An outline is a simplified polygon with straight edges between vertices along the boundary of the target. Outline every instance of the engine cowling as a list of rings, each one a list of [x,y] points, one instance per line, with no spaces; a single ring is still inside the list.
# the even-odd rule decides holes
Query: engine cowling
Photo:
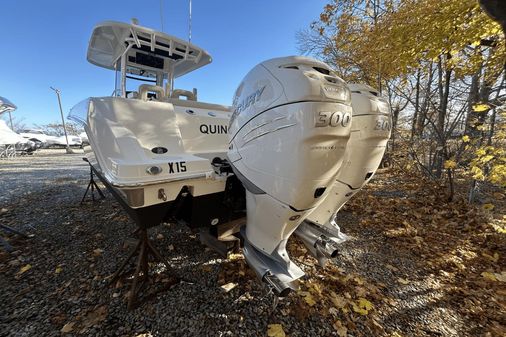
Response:
[[[326,232],[340,233],[339,228],[334,221],[336,215],[343,205],[371,179],[379,166],[383,157],[391,131],[391,116],[390,107],[387,101],[379,95],[378,91],[369,86],[361,84],[348,84],[351,91],[353,112],[351,135],[347,145],[343,163],[339,170],[336,180],[326,198],[308,216],[306,220],[309,226],[302,226],[298,229],[297,234],[307,246],[313,247],[313,242],[306,242],[307,229],[315,230],[315,226],[320,227]],[[337,236],[329,236],[336,242],[342,242],[342,235]]]
[[[230,138],[228,157],[235,173],[246,188],[247,210],[247,223],[245,231],[245,258],[262,279],[276,277],[288,286],[304,273],[291,262],[285,249],[287,239],[308,214],[325,196],[334,183],[343,161],[346,145],[350,136],[352,112],[350,92],[345,82],[335,75],[326,64],[307,57],[286,57],[273,59],[260,63],[248,73],[236,91],[229,130]]]

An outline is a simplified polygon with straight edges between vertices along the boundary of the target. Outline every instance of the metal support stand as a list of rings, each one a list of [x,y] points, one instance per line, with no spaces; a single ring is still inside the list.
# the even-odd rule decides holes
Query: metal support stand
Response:
[[[9,253],[13,251],[13,247],[8,243],[6,239],[4,239],[1,235],[0,237],[0,244],[4,247],[5,251],[9,252]]]
[[[138,229],[133,233],[138,235],[139,239],[135,247],[121,264],[111,277],[111,284],[113,284],[123,275],[131,271],[123,272],[133,257],[137,256],[136,265],[130,290],[128,294],[128,309],[132,310],[140,303],[139,296],[145,285],[150,278],[149,273],[149,258],[151,255],[153,261],[161,262],[166,268],[171,277],[170,282],[165,284],[161,289],[144,295],[144,301],[161,291],[165,290],[182,281],[189,283],[191,282],[177,275],[173,269],[154,246],[149,239],[148,234],[148,228],[161,224],[166,210],[164,205],[158,206],[151,206],[146,209],[139,210],[131,208],[121,194],[104,178],[99,170],[89,162],[87,158],[82,158],[89,164],[92,171],[102,182],[108,190],[135,222]]]
[[[34,236],[32,235],[28,235],[7,225],[0,224],[0,229],[7,232],[12,232],[10,233],[16,234],[24,238],[29,238]],[[9,252],[13,251],[13,248],[7,241],[4,237],[0,236],[0,243],[4,248],[7,252]]]
[[[147,229],[143,228],[139,228],[136,232],[139,236],[139,240],[134,249],[133,249],[111,277],[111,284],[114,284],[121,276],[126,266],[133,257],[138,254],[135,271],[134,274],[128,297],[128,310],[134,309],[139,303],[139,294],[149,279],[149,256],[153,256],[153,261],[157,261],[163,263],[165,266],[167,271],[171,272],[172,280],[169,286],[179,283],[182,279],[176,276],[168,263],[159,252],[152,244],[148,238]]]
[[[91,186],[91,192],[92,200],[94,203],[95,199],[94,192],[96,188],[96,190],[100,196],[100,200],[105,198],[105,196],[100,189],[96,183],[94,179],[94,174],[91,165],[87,159],[83,157],[83,160],[87,162],[90,166],[90,180],[85,192],[80,203],[81,205],[85,200],[86,196]]]

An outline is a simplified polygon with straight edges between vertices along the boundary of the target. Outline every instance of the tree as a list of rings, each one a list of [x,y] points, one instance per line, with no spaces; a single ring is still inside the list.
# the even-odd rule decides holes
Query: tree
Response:
[[[504,68],[506,57],[505,39],[500,25],[489,17],[488,13],[503,25],[504,19],[504,6],[493,0],[481,0],[481,6],[476,0],[335,0],[325,6],[319,20],[313,23],[310,30],[299,34],[299,46],[303,52],[313,54],[332,64],[345,80],[365,82],[383,90],[383,94],[388,97],[399,121],[393,138],[407,141],[409,156],[424,173],[437,180],[443,179],[443,171],[450,186],[450,199],[453,194],[453,176],[458,168],[467,168],[473,171],[474,184],[479,180],[501,184],[501,165],[504,156],[499,149],[504,146],[501,128],[501,108],[506,98],[505,93]]]

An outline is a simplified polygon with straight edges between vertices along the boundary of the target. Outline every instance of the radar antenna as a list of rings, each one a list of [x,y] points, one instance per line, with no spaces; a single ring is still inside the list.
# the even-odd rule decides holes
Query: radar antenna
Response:
[[[191,37],[192,21],[192,0],[189,0],[189,41],[191,44]]]

